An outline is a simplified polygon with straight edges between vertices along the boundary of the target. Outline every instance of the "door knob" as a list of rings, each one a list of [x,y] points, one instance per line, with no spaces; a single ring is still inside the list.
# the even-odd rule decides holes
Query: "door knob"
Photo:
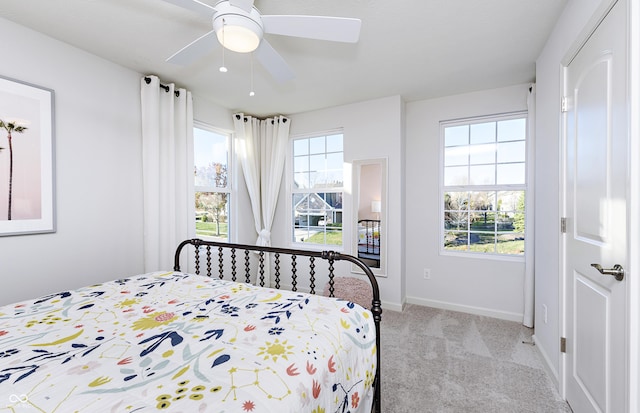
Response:
[[[610,275],[614,277],[618,281],[622,281],[624,277],[625,272],[623,268],[620,264],[615,264],[613,268],[609,269],[607,269],[603,268],[600,264],[594,263],[590,265],[598,270],[601,274],[606,275]]]

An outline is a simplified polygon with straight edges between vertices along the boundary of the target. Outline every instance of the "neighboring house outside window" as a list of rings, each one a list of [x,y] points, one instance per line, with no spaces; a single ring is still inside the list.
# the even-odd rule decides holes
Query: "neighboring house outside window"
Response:
[[[341,132],[332,133],[296,138],[292,140],[292,166],[291,170],[292,186],[291,202],[292,225],[292,243],[313,244],[331,246],[342,246],[343,242],[342,220],[343,208],[343,136]]]
[[[443,223],[443,240],[441,247],[442,252],[524,257],[526,176],[526,147],[527,121],[526,112],[506,115],[469,119],[441,123],[441,135],[443,163],[441,200]]]
[[[196,236],[204,239],[229,242],[230,226],[231,181],[230,173],[231,169],[230,160],[231,136],[227,133],[222,133],[202,123],[197,123],[194,127],[194,160],[195,168],[194,172],[195,186]]]

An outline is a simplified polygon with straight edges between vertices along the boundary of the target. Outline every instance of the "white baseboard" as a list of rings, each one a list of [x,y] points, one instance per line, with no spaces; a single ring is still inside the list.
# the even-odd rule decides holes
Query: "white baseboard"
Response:
[[[477,307],[446,302],[435,300],[426,299],[414,297],[407,297],[406,303],[442,309],[467,313],[471,314],[491,317],[510,321],[523,322],[523,313],[515,313],[502,311],[480,307]]]
[[[384,300],[381,304],[383,311],[383,315],[385,310],[401,312],[403,311],[406,303],[401,304],[385,301]]]
[[[552,381],[555,387],[560,394],[560,389],[559,376],[558,371],[554,368],[548,355],[542,346],[539,345],[537,338],[534,333],[532,338],[536,348],[542,359],[544,367]]]

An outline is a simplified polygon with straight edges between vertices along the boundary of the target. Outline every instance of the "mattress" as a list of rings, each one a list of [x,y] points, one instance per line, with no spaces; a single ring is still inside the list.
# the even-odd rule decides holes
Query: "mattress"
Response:
[[[356,304],[334,298],[263,288],[186,273],[170,272],[145,274],[0,307],[0,395],[7,395],[0,406],[15,411],[29,407],[44,412],[144,412],[161,410],[175,412],[370,412],[373,401],[372,386],[376,369],[375,326],[370,312]]]

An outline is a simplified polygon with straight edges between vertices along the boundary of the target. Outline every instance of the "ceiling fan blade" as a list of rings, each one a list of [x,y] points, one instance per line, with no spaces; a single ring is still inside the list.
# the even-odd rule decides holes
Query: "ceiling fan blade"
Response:
[[[195,12],[199,14],[204,16],[211,17],[216,11],[215,7],[208,5],[197,0],[164,0],[164,1]]]
[[[229,4],[236,7],[240,8],[245,11],[247,12],[251,12],[253,5],[254,1],[252,0],[229,0]]]
[[[282,83],[291,80],[295,78],[295,74],[279,53],[263,38],[259,46],[254,53],[258,60],[263,66],[277,81]]]
[[[186,65],[190,64],[210,53],[219,44],[216,36],[216,32],[212,30],[184,47],[167,59],[168,62],[180,65]]]
[[[361,19],[335,17],[294,15],[261,15],[265,33],[314,39],[332,41],[351,43],[356,43],[359,39],[361,24]]]

